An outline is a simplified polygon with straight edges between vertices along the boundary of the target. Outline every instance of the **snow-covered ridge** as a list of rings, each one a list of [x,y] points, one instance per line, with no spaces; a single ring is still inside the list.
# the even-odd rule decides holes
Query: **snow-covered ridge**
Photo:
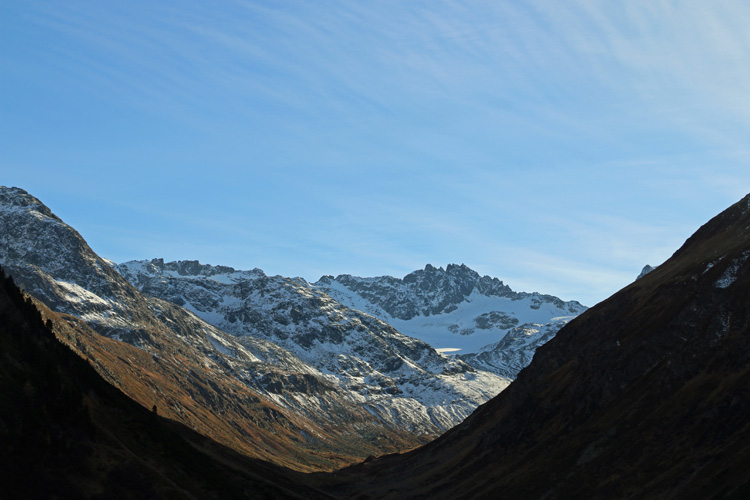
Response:
[[[458,358],[442,355],[425,342],[402,334],[390,325],[364,312],[341,304],[323,290],[300,279],[265,275],[261,270],[239,271],[229,267],[204,265],[195,261],[165,262],[159,258],[149,261],[132,261],[116,266],[121,274],[142,292],[180,305],[221,330],[236,335],[240,342],[247,338],[264,339],[282,347],[327,377],[330,383],[349,393],[356,403],[377,414],[380,419],[397,422],[419,432],[429,432],[431,426],[446,430],[465,418],[474,408],[499,392],[510,382],[507,378],[472,368]]]
[[[428,316],[450,312],[473,294],[489,297],[505,298],[514,301],[529,299],[531,308],[541,307],[543,303],[550,303],[568,314],[577,314],[586,308],[576,301],[565,302],[554,296],[537,293],[516,292],[497,278],[480,275],[465,265],[450,264],[444,269],[427,264],[424,270],[418,270],[408,274],[402,279],[386,276],[365,278],[348,275],[330,276],[323,276],[315,285],[327,290],[338,291],[344,295],[350,295],[353,291],[371,307],[376,306],[394,318],[409,320],[416,316]]]
[[[78,316],[103,335],[125,341],[157,355],[163,342],[173,342],[220,377],[232,376],[287,409],[333,426],[332,407],[339,416],[365,411],[375,415],[384,428],[398,429],[418,435],[434,435],[453,426],[509,384],[508,371],[486,360],[480,362],[459,356],[499,344],[504,335],[533,323],[545,326],[548,318],[574,315],[569,304],[544,295],[515,293],[498,279],[479,276],[465,266],[451,266],[446,270],[429,266],[400,280],[392,277],[366,279],[373,295],[386,300],[374,301],[365,293],[352,293],[350,287],[333,279],[329,288],[300,279],[265,275],[260,269],[241,271],[225,266],[204,265],[196,261],[165,262],[161,259],[113,265],[95,254],[80,235],[25,191],[0,188],[0,262],[22,281],[25,288],[55,310]],[[432,347],[461,349],[458,356],[441,354]],[[525,336],[520,348],[531,353],[529,336]],[[445,334],[450,342],[437,342]],[[383,282],[391,293],[382,292]]]
[[[337,277],[325,276],[314,284],[339,302],[377,317],[406,335],[423,340],[441,352],[454,353],[477,368],[486,369],[511,378],[530,361],[535,349],[569,321],[587,308],[576,301],[565,302],[554,296],[537,293],[515,292],[499,279],[480,275],[466,266],[452,264],[443,269],[428,264],[425,269],[413,272],[401,279],[388,276],[364,278],[342,275]],[[509,342],[520,331],[535,333],[523,336],[523,341]]]
[[[152,259],[154,260],[132,261],[118,265],[121,273],[130,273],[134,276],[145,274],[152,276],[158,275],[167,277],[198,278],[208,278],[218,282],[228,284],[240,279],[251,279],[265,276],[262,270],[256,268],[250,271],[238,271],[228,266],[201,264],[196,260],[169,262],[165,263],[163,259]]]
[[[656,269],[656,267],[649,265],[645,265],[644,267],[636,279],[637,280],[641,279],[649,273]]]
[[[40,220],[52,220],[58,222],[62,222],[59,218],[52,213],[49,209],[37,199],[22,189],[14,187],[10,187],[0,186],[0,212],[10,213],[15,212],[19,213],[22,212],[30,213]]]
[[[441,355],[424,342],[403,335],[372,316],[345,307],[300,279],[267,276],[261,270],[239,271],[223,266],[205,266],[194,261],[168,263],[158,260],[114,266],[97,255],[74,229],[53,215],[47,207],[22,190],[0,188],[0,262],[19,285],[58,312],[68,313],[82,319],[101,335],[127,342],[161,359],[181,359],[184,366],[194,366],[197,374],[181,381],[188,392],[203,388],[206,380],[217,382],[217,387],[237,381],[285,411],[331,433],[398,443],[402,436],[434,436],[460,422],[477,407],[508,385],[509,380],[488,372],[476,370],[460,360]]]

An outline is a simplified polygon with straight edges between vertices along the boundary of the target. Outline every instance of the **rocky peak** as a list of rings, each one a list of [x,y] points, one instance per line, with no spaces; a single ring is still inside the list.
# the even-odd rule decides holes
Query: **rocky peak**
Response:
[[[52,211],[37,199],[21,188],[0,186],[0,208],[6,211],[21,210],[35,213],[44,218],[61,222],[59,218],[51,212]]]
[[[188,260],[174,261],[165,263],[164,258],[155,258],[149,261],[131,261],[131,263],[125,263],[140,266],[151,275],[162,275],[166,272],[173,272],[180,276],[212,276],[218,274],[230,274],[236,272],[233,268],[226,266],[213,266],[208,264],[204,265],[197,260]]]
[[[750,195],[705,224],[665,263],[573,320],[543,346],[507,390],[477,410],[461,424],[428,445],[413,452],[377,460],[350,472],[358,472],[356,485],[346,490],[348,497],[459,498],[746,498],[749,490],[750,435],[748,431],[750,362]]]
[[[78,233],[52,213],[42,202],[21,189],[2,187],[0,191],[0,261],[28,292],[69,313],[75,313],[78,307],[96,302],[102,310],[110,307],[109,298],[132,296],[133,291],[125,281],[121,279],[108,263],[98,257]],[[59,300],[60,295],[71,298],[64,303]],[[50,293],[51,288],[57,292]]]
[[[642,278],[647,274],[651,272],[656,268],[650,265],[645,265],[642,270],[636,279],[637,280]]]
[[[132,283],[142,286],[144,282],[157,278],[173,277],[178,278],[193,278],[197,279],[206,278],[238,283],[248,280],[253,280],[266,277],[265,273],[257,268],[250,271],[239,271],[229,266],[202,264],[197,260],[188,260],[165,262],[163,258],[155,258],[150,260],[131,261],[116,265],[116,270]]]
[[[402,279],[386,276],[367,278],[355,277],[350,275],[324,276],[315,285],[331,290],[337,286],[342,286],[355,293],[394,318],[408,320],[418,316],[429,316],[453,311],[460,304],[466,301],[474,293],[489,297],[504,297],[517,301],[531,296],[539,304],[546,302],[553,303],[559,307],[569,307],[571,311],[579,312],[585,308],[576,302],[565,303],[558,298],[547,295],[516,292],[497,278],[482,276],[464,264],[449,264],[445,269],[427,264],[424,269],[409,273]]]
[[[176,273],[181,276],[213,276],[219,274],[230,274],[236,272],[234,268],[227,266],[215,266],[208,264],[203,265],[197,260],[184,260],[182,261],[171,262],[165,265],[166,270],[177,272]]]

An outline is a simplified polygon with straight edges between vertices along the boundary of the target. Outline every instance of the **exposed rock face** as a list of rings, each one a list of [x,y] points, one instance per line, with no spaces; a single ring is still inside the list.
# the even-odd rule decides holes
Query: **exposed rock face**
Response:
[[[750,344],[750,194],[699,229],[667,262],[569,323],[553,339],[539,348],[530,365],[521,371],[511,386],[439,439],[411,453],[373,461],[345,470],[335,476],[331,491],[349,498],[560,498],[746,498],[750,489]]]
[[[650,265],[645,265],[641,272],[636,279],[640,279],[644,277],[647,274],[651,272],[656,268]]]
[[[338,386],[333,379],[272,342],[248,336],[241,339],[217,329],[187,310],[167,301],[143,295],[102,259],[94,253],[76,231],[56,217],[42,203],[21,189],[0,188],[0,263],[18,284],[56,312],[70,314],[95,330],[98,335],[76,327],[77,332],[64,335],[80,354],[89,358],[104,377],[149,409],[156,403],[163,413],[247,454],[303,470],[329,469],[366,456],[413,447],[425,439],[408,427],[379,421],[345,389]],[[118,350],[117,339],[138,348],[138,354],[109,355]],[[436,433],[437,426],[426,423]],[[414,428],[423,423],[417,419]]]
[[[144,293],[180,304],[223,331],[233,334],[240,343],[256,338],[266,340],[284,348],[325,375],[329,384],[347,391],[358,405],[367,409],[378,419],[420,434],[430,434],[446,430],[462,420],[479,405],[508,385],[506,379],[471,367],[459,359],[443,356],[426,343],[403,335],[381,320],[357,310],[343,306],[321,290],[300,279],[266,276],[261,270],[237,271],[231,268],[202,265],[194,261],[167,262],[156,259],[149,261],[133,261],[116,266],[120,273]]]
[[[379,308],[393,318],[404,320],[409,320],[417,316],[428,316],[449,313],[456,310],[457,306],[465,301],[474,293],[487,297],[497,297],[510,299],[516,301],[532,297],[532,304],[536,309],[545,303],[549,303],[570,314],[578,314],[586,309],[575,301],[565,302],[554,296],[533,293],[515,292],[499,279],[480,275],[465,265],[450,264],[444,269],[427,264],[424,270],[417,270],[407,275],[402,279],[386,276],[371,278],[362,278],[349,275],[323,276],[315,285],[334,290],[334,283],[339,284],[368,302],[372,306]]]
[[[258,270],[239,273],[229,268],[189,262],[167,264],[157,260],[146,263],[142,273],[130,268],[134,283],[156,297],[140,292],[90,249],[80,235],[35,198],[19,188],[0,188],[0,262],[22,287],[56,312],[78,317],[101,336],[131,344],[147,355],[107,356],[115,347],[106,347],[95,335],[79,334],[69,337],[108,379],[149,408],[155,403],[172,417],[246,453],[302,470],[331,468],[370,455],[412,448],[461,421],[477,406],[505,388],[507,380],[438,354],[425,343],[404,336],[375,318],[346,308],[302,281],[266,276]],[[160,379],[142,385],[131,372],[133,364],[141,364],[143,377],[182,377],[171,393],[159,393]]]
[[[131,343],[148,342],[148,328],[154,325],[146,300],[131,287],[103,260],[94,253],[76,231],[62,221],[37,199],[20,189],[2,187],[0,191],[0,262],[24,289],[56,310],[76,315],[83,318],[104,334],[111,337],[121,337]]]
[[[557,332],[568,322],[568,318],[556,320],[546,324],[527,323],[511,328],[499,342],[484,347],[479,353],[462,355],[461,358],[473,367],[482,368],[514,379],[520,371],[530,363],[536,350],[554,337]]]
[[[444,270],[428,264],[424,269],[409,274],[402,279],[390,277],[361,278],[348,275],[322,277],[315,285],[340,302],[350,307],[360,309],[392,325],[401,333],[426,341],[435,348],[457,353],[459,358],[478,369],[489,371],[511,379],[530,361],[536,348],[551,338],[566,322],[587,309],[575,300],[566,302],[554,296],[535,293],[516,292],[498,279],[480,275],[465,265],[448,265]]]

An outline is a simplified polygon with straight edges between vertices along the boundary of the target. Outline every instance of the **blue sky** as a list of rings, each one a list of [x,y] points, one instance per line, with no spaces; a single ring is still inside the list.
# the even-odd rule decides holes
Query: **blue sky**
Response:
[[[501,278],[515,290],[538,291],[593,305],[633,280],[644,264],[660,264],[703,223],[750,191],[750,4],[743,1],[522,2],[518,1],[298,1],[142,2],[5,0],[0,7],[0,184],[25,188],[75,227],[98,254],[116,261],[148,258],[187,259],[315,280],[324,274],[403,275],[426,264],[464,263],[481,273]]]

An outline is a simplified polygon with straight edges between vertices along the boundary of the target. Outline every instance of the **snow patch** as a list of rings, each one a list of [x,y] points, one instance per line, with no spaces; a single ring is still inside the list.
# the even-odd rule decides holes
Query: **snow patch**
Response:
[[[729,264],[720,278],[715,282],[714,286],[721,289],[725,289],[732,285],[736,280],[739,269],[746,261],[750,255],[750,251],[744,251],[741,256],[735,259]]]
[[[64,290],[65,300],[71,303],[78,304],[82,304],[106,306],[109,307],[110,303],[106,300],[91,292],[76,284],[60,280],[55,280],[55,283]]]
[[[207,335],[208,340],[209,340],[216,350],[227,356],[233,357],[237,356],[236,355],[235,351],[230,349],[219,341],[219,340],[210,335]]]

